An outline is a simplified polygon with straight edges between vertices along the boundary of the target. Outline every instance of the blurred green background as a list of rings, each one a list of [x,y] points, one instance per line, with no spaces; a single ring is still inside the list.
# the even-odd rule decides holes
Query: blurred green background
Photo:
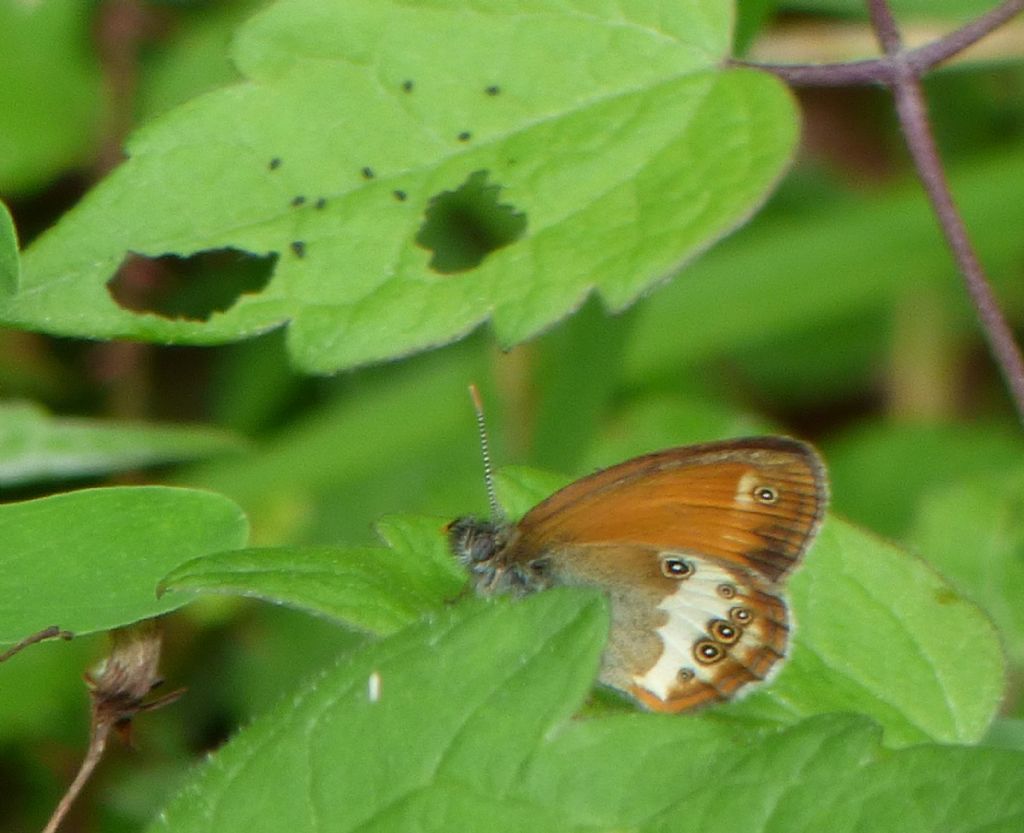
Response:
[[[834,512],[927,554],[938,547],[935,517],[966,503],[975,483],[1005,483],[985,505],[998,510],[987,529],[1018,563],[1024,556],[1019,485],[1024,447],[1019,424],[909,165],[886,92],[859,89],[800,91],[805,139],[796,164],[761,213],[685,271],[621,316],[610,317],[594,300],[545,336],[504,354],[484,328],[458,344],[396,363],[320,379],[290,371],[279,332],[228,347],[202,349],[64,339],[0,330],[0,447],[11,441],[26,412],[14,403],[34,402],[61,419],[47,425],[54,437],[76,426],[69,418],[102,419],[119,436],[121,420],[189,426],[193,441],[109,463],[114,475],[83,469],[3,480],[2,499],[8,502],[98,483],[160,482],[214,489],[236,500],[251,517],[255,544],[367,544],[381,515],[411,511],[447,518],[487,508],[467,383],[476,382],[484,393],[496,464],[527,463],[574,476],[649,449],[770,430],[797,435],[818,444],[830,465]],[[237,78],[224,52],[234,27],[261,4],[252,2],[43,2],[32,16],[10,0],[0,5],[0,196],[10,205],[23,247],[71,206],[109,166],[127,130],[190,97]],[[182,701],[139,722],[136,751],[113,746],[65,830],[136,830],[179,782],[187,766],[323,663],[362,637],[297,612],[232,599],[199,602],[168,618],[164,673],[171,686],[189,687]],[[952,185],[1005,310],[1020,333],[1024,308],[1024,23],[1015,23],[989,54],[938,71],[925,85]],[[77,768],[86,740],[88,709],[81,674],[105,650],[104,638],[36,646],[0,669],[0,830],[39,830]],[[791,4],[741,3],[738,43],[768,61],[820,60],[853,58],[867,31],[853,4]],[[201,266],[149,288],[167,309],[217,306]],[[931,4],[927,22],[908,15],[909,33],[928,34],[987,4]],[[1018,715],[1017,692],[1010,692],[1006,714]],[[954,554],[946,572],[960,580]]]

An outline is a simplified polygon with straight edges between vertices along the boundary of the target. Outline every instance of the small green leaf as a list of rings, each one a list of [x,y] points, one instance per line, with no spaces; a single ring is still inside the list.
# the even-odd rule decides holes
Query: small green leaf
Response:
[[[1024,664],[1024,608],[1020,602],[1024,597],[1024,470],[1018,469],[1010,473],[976,478],[932,491],[922,500],[918,516],[909,536],[909,541],[963,592],[991,615],[1005,636],[1005,643],[1017,665]]]
[[[999,639],[990,621],[975,605],[965,600],[928,565],[894,546],[837,519],[829,518],[802,567],[790,581],[796,628],[792,658],[773,682],[728,709],[737,713],[785,720],[833,711],[852,711],[871,716],[886,729],[888,743],[903,744],[932,740],[947,742],[977,742],[984,734],[999,709],[1004,687],[1004,661]]]
[[[353,653],[241,733],[211,758],[151,829],[184,833],[191,830],[316,830],[326,823],[333,830],[438,830],[479,829],[480,818],[487,818],[486,829],[516,830],[515,822],[547,822],[537,829],[565,829],[550,825],[558,809],[507,806],[504,801],[538,744],[578,708],[594,677],[608,624],[605,606],[592,595],[562,590],[537,596],[520,604],[467,604],[441,613],[433,623],[418,625]]]
[[[58,479],[96,475],[144,466],[196,460],[243,447],[241,439],[226,432],[202,426],[135,424],[51,417],[41,408],[29,402],[0,403],[0,487]]]
[[[438,534],[445,522],[435,518],[393,518],[379,524],[378,531],[392,547],[288,547],[243,549],[203,556],[178,566],[160,583],[163,589],[240,594],[282,603],[340,620],[347,624],[379,634],[392,633],[458,596],[467,578],[446,548],[444,537]]]
[[[218,494],[165,487],[121,487],[82,490],[0,507],[0,644],[13,642],[55,624],[78,635],[121,626],[177,608],[188,600],[182,597],[156,598],[156,582],[175,565],[204,553],[243,545],[247,535],[247,521],[237,506]]]
[[[630,0],[583,12],[558,0],[437,0],[429,4],[297,0],[275,3],[244,26],[236,42],[236,60],[247,81],[200,96],[155,121],[130,140],[129,159],[26,254],[22,290],[0,309],[0,320],[53,333],[219,344],[286,325],[292,359],[307,370],[327,371],[398,356],[454,340],[488,319],[506,346],[536,334],[575,309],[595,290],[610,309],[620,310],[744,220],[773,186],[790,158],[797,135],[793,100],[786,88],[770,74],[722,67],[730,47],[732,3]],[[107,284],[129,252],[156,257],[226,250],[276,257],[273,277],[263,290],[241,293],[233,306],[204,320],[128,310],[112,299]],[[444,196],[475,185],[478,199],[438,220],[437,209]],[[470,252],[464,243],[481,232],[489,241]],[[424,43],[445,43],[443,52],[423,49]]]

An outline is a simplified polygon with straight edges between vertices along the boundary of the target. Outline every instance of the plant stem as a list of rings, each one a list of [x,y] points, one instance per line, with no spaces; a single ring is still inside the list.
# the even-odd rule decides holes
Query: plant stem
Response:
[[[1024,422],[1024,359],[971,243],[964,223],[953,199],[930,124],[920,79],[924,72],[974,43],[1024,9],[1024,0],[1008,0],[988,13],[938,41],[915,50],[906,51],[887,0],[866,0],[876,36],[885,54],[884,58],[847,64],[789,66],[745,64],[766,70],[795,85],[831,86],[873,83],[886,85],[892,90],[897,114],[915,166],[964,281],[992,353],[1007,383],[1020,419]]]
[[[752,67],[768,71],[796,86],[844,86],[874,84],[889,85],[893,83],[893,62],[891,54],[884,58],[832,64],[766,64],[736,60],[729,61],[731,65]],[[1006,0],[1000,6],[940,39],[915,49],[900,53],[902,61],[911,67],[917,77],[971,46],[1024,10],[1024,0]]]
[[[891,62],[892,76],[890,82],[898,117],[917,171],[960,270],[990,347],[1009,387],[1020,418],[1024,421],[1024,359],[1015,341],[1013,333],[1001,310],[968,235],[966,227],[953,199],[930,124],[918,70],[913,67],[902,52],[902,40],[886,0],[868,0],[869,9],[879,42]]]
[[[70,632],[62,630],[58,626],[54,625],[33,634],[21,640],[21,641],[0,653],[0,663],[6,661],[22,650],[34,644],[51,639],[58,638],[69,640],[74,637]]]

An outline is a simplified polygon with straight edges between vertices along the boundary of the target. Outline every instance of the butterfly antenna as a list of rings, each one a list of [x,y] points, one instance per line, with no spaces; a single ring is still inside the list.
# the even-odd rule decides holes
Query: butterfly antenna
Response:
[[[475,384],[470,384],[469,391],[473,404],[476,420],[483,461],[485,484],[492,520],[497,521],[501,519],[503,514],[501,510],[497,499],[487,431],[486,427],[482,400],[478,389]]]

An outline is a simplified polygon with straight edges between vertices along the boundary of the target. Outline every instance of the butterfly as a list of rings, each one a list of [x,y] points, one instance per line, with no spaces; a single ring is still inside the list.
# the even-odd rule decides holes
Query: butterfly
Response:
[[[526,594],[558,585],[598,587],[610,598],[611,627],[599,681],[628,695],[650,710],[675,713],[734,698],[778,671],[786,655],[792,625],[783,584],[813,542],[829,500],[825,467],[813,447],[785,437],[755,437],[674,448],[636,457],[575,481],[532,508],[518,523],[462,517],[447,526],[450,548],[469,573],[479,594]]]

